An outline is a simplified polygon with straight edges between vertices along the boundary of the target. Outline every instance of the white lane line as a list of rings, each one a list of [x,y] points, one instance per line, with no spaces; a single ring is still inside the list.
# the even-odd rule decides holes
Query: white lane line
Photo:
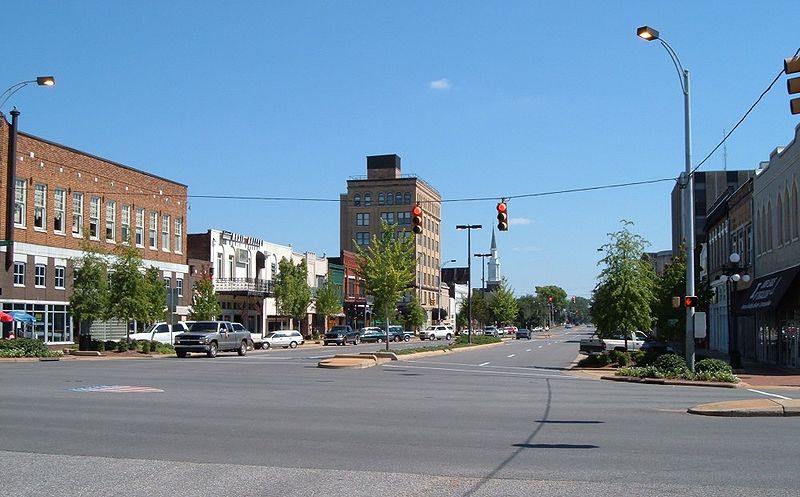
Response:
[[[540,349],[544,347],[541,345],[537,347]]]
[[[480,366],[485,366],[490,364],[490,362],[484,362],[484,363],[477,365]]]
[[[525,373],[508,371],[478,370],[451,368],[429,367],[405,365],[384,364],[382,367],[392,369],[415,369],[432,370],[454,372],[472,373],[477,374],[490,374],[505,375],[525,377],[547,377],[570,380],[581,380],[581,378],[567,375],[563,375],[542,373]]]
[[[785,400],[793,400],[789,397],[787,397],[780,395],[771,393],[758,390],[754,389],[748,389],[748,391],[765,395],[770,396],[771,396]]]
[[[515,354],[511,354],[507,356],[507,358],[511,358],[515,356]]]
[[[527,349],[524,351],[529,352],[533,349]]]

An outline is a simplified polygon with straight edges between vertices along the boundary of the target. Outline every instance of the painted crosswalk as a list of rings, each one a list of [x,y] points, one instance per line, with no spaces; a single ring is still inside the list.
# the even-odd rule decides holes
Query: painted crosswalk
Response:
[[[89,392],[112,393],[157,393],[165,391],[154,387],[141,386],[111,385],[94,385],[96,386],[84,387],[78,387],[67,389],[76,392]]]

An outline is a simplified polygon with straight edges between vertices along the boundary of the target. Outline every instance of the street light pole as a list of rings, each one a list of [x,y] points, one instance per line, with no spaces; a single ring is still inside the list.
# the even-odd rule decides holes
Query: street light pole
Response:
[[[472,344],[472,310],[471,287],[471,230],[476,229],[481,229],[483,225],[475,224],[469,225],[456,225],[457,230],[468,230],[468,251],[467,255],[468,263],[468,337],[468,343]]]
[[[442,320],[441,315],[442,308],[441,307],[441,286],[442,282],[441,279],[442,269],[448,264],[457,262],[455,258],[445,262],[439,266],[438,284],[437,301],[437,306],[438,320],[440,324]],[[448,316],[449,314],[449,306],[448,304]],[[449,301],[449,295],[448,297],[448,303]]]
[[[676,53],[671,46],[660,38],[657,30],[647,26],[637,28],[637,35],[647,41],[658,40],[668,53],[678,73],[684,98],[684,130],[685,152],[685,169],[678,181],[683,190],[683,211],[684,233],[686,240],[686,296],[695,296],[695,247],[693,174],[691,168],[691,124],[690,101],[690,84],[689,71],[683,67]],[[694,330],[694,307],[686,306],[686,317],[685,353],[687,366],[694,371],[695,357]]]
[[[724,269],[724,274],[719,278],[726,283],[727,298],[728,344],[728,351],[729,361],[732,369],[739,369],[742,367],[741,358],[738,345],[738,339],[736,327],[736,320],[733,311],[735,307],[734,297],[736,293],[736,288],[739,281],[750,282],[750,275],[746,273],[747,267],[742,268],[739,264],[742,259],[738,253],[734,252],[729,255],[729,263]]]
[[[481,286],[482,292],[482,296],[486,297],[485,296],[485,258],[487,257],[491,257],[492,255],[491,253],[488,253],[484,254],[474,254],[474,257],[479,257],[482,259],[481,263],[482,271],[482,275],[481,279],[482,287]]]

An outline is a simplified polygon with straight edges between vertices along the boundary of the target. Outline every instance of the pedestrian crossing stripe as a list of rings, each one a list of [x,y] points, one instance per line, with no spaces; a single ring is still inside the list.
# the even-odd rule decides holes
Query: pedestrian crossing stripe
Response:
[[[154,393],[163,392],[164,390],[152,387],[142,386],[109,385],[94,385],[96,386],[84,387],[78,387],[69,389],[67,390],[78,392],[90,392],[113,393]]]

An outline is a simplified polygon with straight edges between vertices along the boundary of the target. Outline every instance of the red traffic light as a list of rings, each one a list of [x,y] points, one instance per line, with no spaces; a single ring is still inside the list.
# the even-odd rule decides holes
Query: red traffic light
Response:
[[[496,207],[497,211],[497,218],[498,222],[497,227],[499,231],[507,231],[509,226],[508,219],[507,204],[504,202],[499,202]]]
[[[685,296],[684,299],[684,303],[685,307],[696,307],[698,303],[698,297],[696,296]]]
[[[422,209],[418,204],[411,209],[412,219],[412,231],[417,235],[421,234],[423,230],[422,225],[422,213],[423,213]]]

